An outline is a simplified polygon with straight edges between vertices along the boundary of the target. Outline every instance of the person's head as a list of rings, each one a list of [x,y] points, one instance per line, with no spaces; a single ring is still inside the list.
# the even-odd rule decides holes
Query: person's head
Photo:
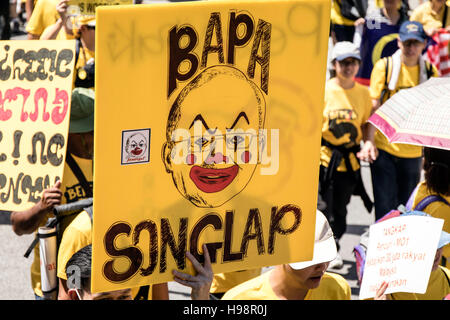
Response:
[[[313,289],[318,287],[323,276],[328,267],[329,263],[337,257],[337,247],[332,230],[325,216],[321,212],[317,210],[316,213],[315,236],[313,258],[311,261],[299,262],[284,265],[284,269],[292,275],[292,278],[296,280],[298,285],[308,290]]]
[[[357,73],[358,72],[361,59],[359,48],[351,42],[346,41],[342,41],[335,44],[333,49],[331,58],[334,69],[337,77],[343,80],[353,80]]]
[[[397,42],[400,49],[404,58],[413,61],[417,60],[417,64],[418,62],[423,50],[425,49],[427,36],[423,28],[422,24],[416,21],[406,21],[402,23],[399,32],[398,40]]]
[[[93,150],[93,143],[94,135],[93,137],[94,125],[94,105],[95,95],[94,90],[86,88],[75,88],[72,93],[71,104],[71,109],[69,131],[69,147],[79,149],[77,150],[84,149],[92,158]]]
[[[129,289],[98,293],[91,293],[90,287],[91,281],[91,270],[92,250],[92,246],[89,245],[76,252],[66,264],[66,270],[68,290],[68,294],[71,300],[131,300],[131,290]]]
[[[401,0],[383,0],[384,8],[386,8],[386,10],[393,9],[399,9],[401,6]]]
[[[82,39],[86,42],[92,43],[95,43],[95,31],[96,23],[95,16],[85,15],[80,15],[75,18],[73,31],[76,37],[79,38],[84,38]]]
[[[162,159],[167,172],[171,174],[173,182],[182,196],[198,207],[218,207],[232,198],[244,189],[249,182],[259,161],[258,153],[259,143],[258,132],[263,128],[265,113],[265,99],[260,89],[239,70],[230,66],[213,66],[204,70],[181,90],[174,102],[169,113],[166,130],[166,140],[162,148]],[[180,132],[184,132],[184,136],[180,136]]]
[[[423,166],[425,173],[425,182],[428,190],[435,193],[448,196],[450,193],[450,151],[441,149],[425,147],[424,150],[424,162]]]
[[[442,7],[443,7],[447,0],[430,0],[433,7],[434,6],[439,12]]]

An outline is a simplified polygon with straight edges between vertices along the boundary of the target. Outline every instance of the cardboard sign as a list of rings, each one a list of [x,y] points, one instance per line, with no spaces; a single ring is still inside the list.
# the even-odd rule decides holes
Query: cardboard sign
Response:
[[[133,3],[133,0],[70,0],[68,3],[68,7],[67,11],[68,15],[72,16],[81,15],[95,15],[95,11],[98,6],[115,5],[128,5]]]
[[[386,294],[397,292],[425,293],[443,225],[443,220],[429,217],[415,216],[393,218],[370,226],[370,236],[360,293],[360,299],[372,298],[383,281],[389,282]]]
[[[177,269],[194,273],[185,254],[187,250],[203,262],[202,244],[206,242],[215,272],[226,272],[312,259],[317,194],[323,98],[329,25],[329,1],[319,1],[244,1],[190,2],[99,8],[97,12],[97,71],[95,133],[93,272],[93,291],[105,291],[173,280],[171,270]]]
[[[40,200],[40,196],[43,190],[51,186],[58,180],[62,179],[67,143],[74,62],[75,41],[16,41],[0,41],[0,120],[1,124],[0,135],[0,201],[2,210],[20,211],[29,208]]]

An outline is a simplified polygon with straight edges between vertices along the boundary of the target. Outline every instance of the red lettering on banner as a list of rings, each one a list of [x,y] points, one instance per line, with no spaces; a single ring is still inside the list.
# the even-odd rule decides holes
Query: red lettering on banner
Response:
[[[35,109],[37,112],[39,105],[39,100],[43,99],[42,100],[44,101],[43,110],[43,121],[48,121],[50,117],[50,114],[47,112],[46,111],[48,95],[47,90],[44,88],[39,88],[34,95],[34,99]],[[29,117],[34,121],[36,121],[37,117],[37,116],[34,118]]]
[[[55,107],[52,112],[52,121],[54,124],[58,124],[62,122],[66,116],[69,104],[68,103],[69,98],[67,92],[64,90],[60,90],[56,88],[55,98],[53,102],[54,105],[61,103],[62,103],[63,107],[59,106],[60,107]],[[63,110],[60,112],[61,108]]]
[[[24,122],[29,119],[34,122],[38,120],[40,112],[39,104],[41,100],[43,101],[42,114],[42,120],[45,122],[50,119],[50,112],[47,111],[48,92],[46,88],[40,88],[35,91],[33,95],[34,105],[34,111],[30,112],[26,111],[26,104],[31,91],[31,89],[25,89],[20,87],[16,87],[12,89],[7,89],[3,94],[0,89],[0,121],[7,121],[13,116],[13,112],[19,112],[12,109],[7,109],[4,103],[8,102],[17,101],[19,96],[22,95],[23,99],[22,107],[20,113],[20,121]],[[69,97],[67,91],[55,88],[55,97],[53,101],[54,108],[51,112],[51,119],[54,124],[60,124],[65,119],[69,105]]]
[[[4,105],[6,101],[16,101],[18,97],[18,95],[22,95],[23,97],[22,113],[21,120],[23,116],[23,112],[25,105],[25,104],[30,94],[30,90],[28,88],[28,90],[18,87],[14,87],[16,88],[6,90],[4,94],[4,98],[2,98],[2,95],[0,91],[0,120],[5,121],[9,120],[12,116],[12,110],[5,110]],[[28,115],[25,116],[28,117]]]

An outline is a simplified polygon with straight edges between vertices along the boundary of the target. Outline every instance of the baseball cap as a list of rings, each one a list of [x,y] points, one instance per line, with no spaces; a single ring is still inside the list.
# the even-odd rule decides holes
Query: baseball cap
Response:
[[[437,249],[439,249],[450,243],[450,234],[444,231],[441,231],[441,235],[439,240]],[[400,215],[400,217],[405,216],[421,216],[432,217],[432,216],[424,212],[420,211],[416,211],[412,210],[414,211],[408,211]]]
[[[333,61],[334,60],[341,61],[345,59],[350,57],[355,58],[359,60],[361,60],[360,51],[359,52],[359,47],[354,44],[354,43],[347,41],[343,41],[335,44],[333,48],[332,53],[331,60]]]
[[[96,21],[95,16],[89,15],[80,15],[76,17],[76,22],[78,26],[86,25],[89,26],[94,26],[96,25]]]
[[[71,109],[70,120],[69,133],[82,133],[89,132],[94,130],[94,109],[95,93],[93,89],[77,87],[72,92]]]
[[[427,39],[427,36],[423,28],[422,24],[416,21],[406,21],[402,23],[402,24],[399,31],[399,37],[402,42],[413,39],[418,41],[423,42]]]
[[[316,212],[315,236],[313,256],[313,260],[309,261],[290,263],[289,265],[292,269],[297,270],[303,269],[313,265],[331,261],[335,259],[337,255],[337,249],[336,244],[332,230],[326,218],[323,213],[318,210]]]

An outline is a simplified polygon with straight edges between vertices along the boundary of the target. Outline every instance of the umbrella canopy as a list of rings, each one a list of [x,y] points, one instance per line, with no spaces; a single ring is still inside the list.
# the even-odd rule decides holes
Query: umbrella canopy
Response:
[[[389,99],[370,117],[368,121],[384,134],[391,143],[400,143],[417,145],[450,150],[450,78],[431,78],[425,82],[415,87],[399,91]]]

